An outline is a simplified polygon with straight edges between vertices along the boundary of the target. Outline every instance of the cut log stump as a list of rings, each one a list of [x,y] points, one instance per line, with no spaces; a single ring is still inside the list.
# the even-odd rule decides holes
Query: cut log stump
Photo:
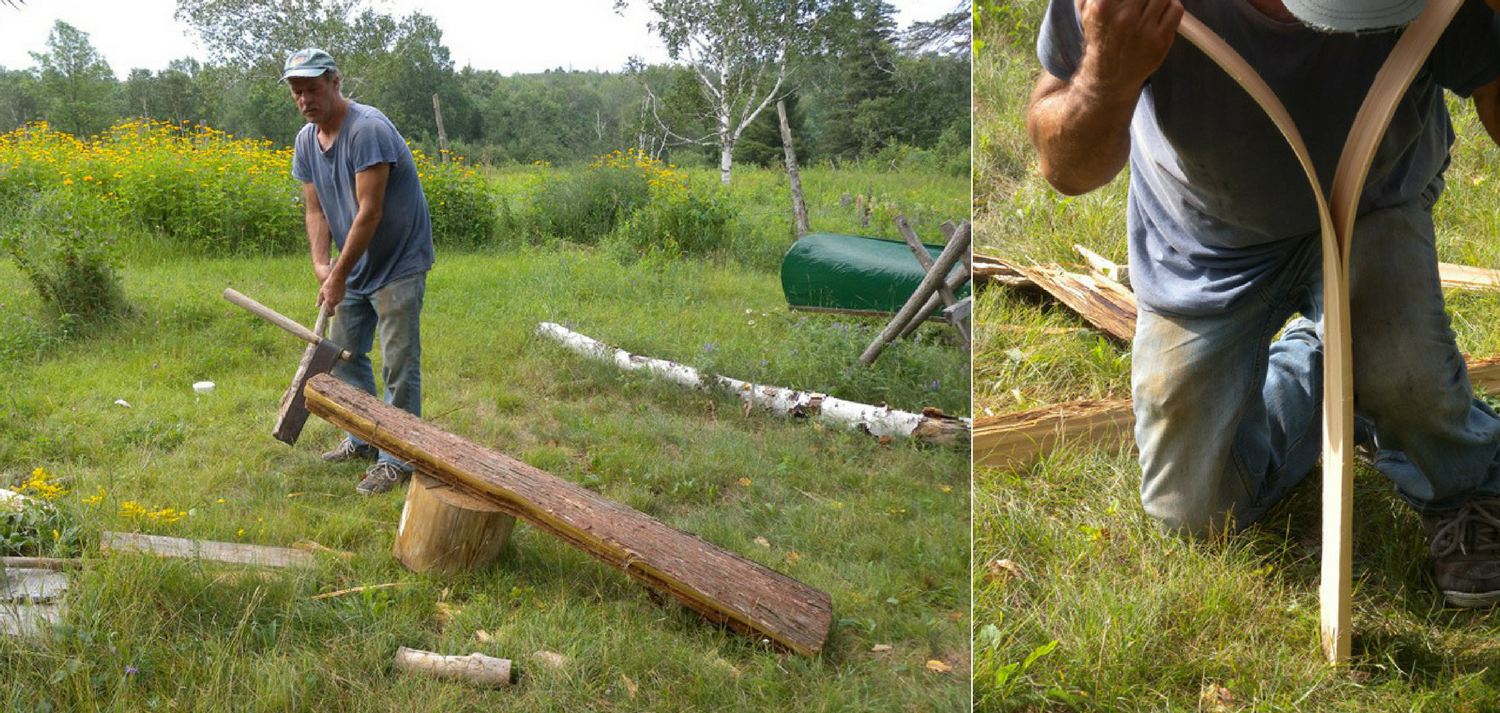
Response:
[[[412,477],[393,548],[392,554],[412,572],[441,575],[483,568],[493,562],[505,549],[515,523],[515,518],[484,498],[454,487],[418,470]]]
[[[586,552],[597,559],[667,593],[711,621],[803,655],[816,655],[823,649],[832,621],[831,596],[760,564],[546,472],[456,436],[325,374],[311,378],[304,390],[309,411],[444,482],[467,488],[510,514]]]

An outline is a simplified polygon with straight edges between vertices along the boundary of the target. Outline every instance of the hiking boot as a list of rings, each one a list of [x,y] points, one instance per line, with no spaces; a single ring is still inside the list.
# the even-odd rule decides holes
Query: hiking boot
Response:
[[[359,494],[368,496],[386,492],[409,479],[410,471],[404,470],[391,461],[379,461],[367,469],[364,477],[356,486],[356,490]]]
[[[1500,498],[1485,498],[1471,501],[1454,511],[1423,514],[1422,523],[1428,537],[1434,580],[1450,606],[1464,608],[1487,607],[1500,601]]]
[[[336,448],[321,455],[323,462],[336,463],[352,460],[375,460],[378,455],[377,449],[368,445],[356,445],[353,441],[345,438]]]

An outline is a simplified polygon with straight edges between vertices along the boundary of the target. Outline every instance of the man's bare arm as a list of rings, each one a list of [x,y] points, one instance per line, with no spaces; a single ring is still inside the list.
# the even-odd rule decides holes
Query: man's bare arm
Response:
[[[309,182],[303,184],[303,195],[305,207],[305,224],[308,237],[311,257],[315,274],[320,286],[330,272],[331,240],[331,233],[314,184]]]
[[[358,209],[337,260],[322,283],[319,300],[331,309],[342,301],[345,291],[347,277],[368,248],[383,215],[383,204],[390,171],[390,164],[377,164],[355,173],[355,192]]]
[[[1477,115],[1491,138],[1496,144],[1500,146],[1500,78],[1474,91],[1471,96]]]
[[[1129,124],[1142,87],[1166,56],[1183,13],[1179,0],[1077,0],[1086,45],[1080,66],[1068,81],[1044,73],[1035,87],[1027,113],[1028,133],[1038,152],[1043,176],[1059,191],[1071,195],[1083,194],[1107,183],[1124,167],[1129,155]]]

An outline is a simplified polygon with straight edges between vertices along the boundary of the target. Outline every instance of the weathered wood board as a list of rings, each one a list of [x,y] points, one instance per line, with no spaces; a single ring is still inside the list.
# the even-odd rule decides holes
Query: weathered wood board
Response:
[[[0,635],[28,637],[39,637],[47,627],[59,624],[65,612],[64,596],[68,587],[67,573],[54,569],[4,568],[0,573]]]
[[[822,650],[832,621],[831,596],[771,569],[539,469],[473,443],[389,405],[330,376],[322,374],[309,381],[304,394],[310,411],[442,481],[455,483],[483,496],[514,516],[667,593],[710,620],[757,638],[763,637],[797,653],[813,656]]]
[[[198,559],[233,564],[245,564],[278,567],[299,566],[311,566],[315,561],[314,555],[301,550],[245,544],[195,540],[171,537],[106,531],[102,533],[100,548],[104,552],[117,552],[150,554],[172,558]]]

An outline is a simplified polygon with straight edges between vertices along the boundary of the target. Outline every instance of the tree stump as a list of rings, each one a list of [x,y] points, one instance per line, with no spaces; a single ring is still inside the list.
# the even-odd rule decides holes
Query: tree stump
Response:
[[[417,573],[446,574],[482,568],[494,561],[505,548],[516,520],[490,502],[461,491],[418,471],[413,473],[392,553],[407,569]]]

